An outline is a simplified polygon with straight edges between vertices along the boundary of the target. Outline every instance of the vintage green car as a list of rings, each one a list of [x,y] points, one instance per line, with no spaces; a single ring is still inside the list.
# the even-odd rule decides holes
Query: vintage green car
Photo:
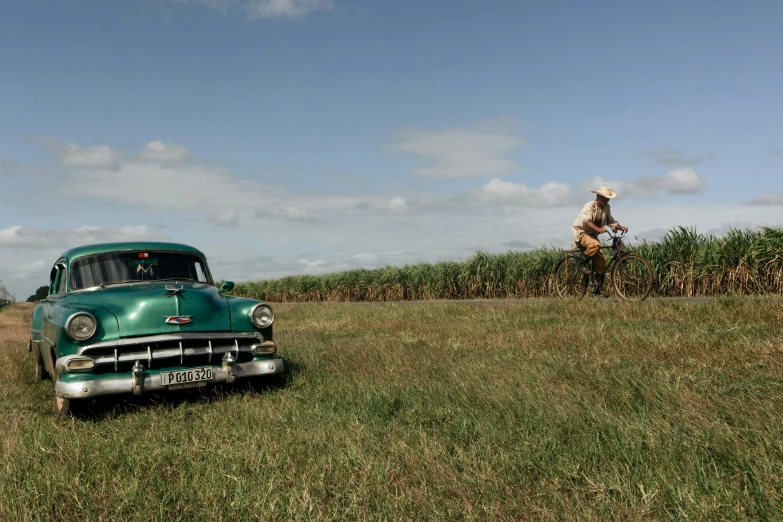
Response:
[[[235,285],[226,281],[218,288],[213,281],[204,253],[184,244],[153,242],[127,242],[83,246],[66,251],[57,261],[51,271],[48,297],[33,309],[30,346],[35,362],[35,380],[41,380],[47,373],[54,381],[56,413],[63,417],[78,408],[85,399],[102,395],[130,393],[138,395],[148,391],[192,387],[221,382],[232,383],[238,378],[278,374],[284,371],[283,361],[274,357],[278,347],[273,339],[273,311],[268,304],[252,299],[223,295]]]

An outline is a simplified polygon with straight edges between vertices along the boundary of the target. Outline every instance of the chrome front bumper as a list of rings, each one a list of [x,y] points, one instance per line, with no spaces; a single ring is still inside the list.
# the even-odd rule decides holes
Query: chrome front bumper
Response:
[[[93,377],[89,380],[76,380],[72,381],[60,379],[55,383],[55,395],[62,398],[79,399],[105,395],[131,393],[138,395],[148,391],[163,390],[169,388],[161,384],[161,374],[168,370],[156,370],[146,371],[141,366],[132,372],[123,376],[108,376],[96,378],[90,374],[80,374]],[[233,382],[235,378],[243,378],[278,374],[284,372],[284,364],[282,359],[253,361],[232,365],[224,363],[222,367],[212,367],[213,377],[206,384]]]

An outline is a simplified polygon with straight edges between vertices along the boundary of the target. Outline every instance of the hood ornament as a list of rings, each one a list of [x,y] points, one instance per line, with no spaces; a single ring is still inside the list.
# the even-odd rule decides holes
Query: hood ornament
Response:
[[[184,287],[183,286],[177,287],[166,285],[165,284],[165,289],[167,293],[165,297],[172,297],[176,295],[180,295],[182,292]]]
[[[165,316],[165,323],[170,324],[178,324],[176,325],[191,323],[192,321],[192,316]]]

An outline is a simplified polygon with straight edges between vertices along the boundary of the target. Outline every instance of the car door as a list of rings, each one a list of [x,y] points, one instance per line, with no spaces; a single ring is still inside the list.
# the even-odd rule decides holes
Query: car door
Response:
[[[55,361],[52,355],[61,329],[55,324],[54,317],[54,309],[58,305],[59,297],[65,294],[66,272],[66,268],[65,261],[61,258],[53,267],[50,273],[49,292],[48,297],[42,302],[43,310],[42,332],[46,349],[40,351],[47,371],[54,376],[54,367]]]

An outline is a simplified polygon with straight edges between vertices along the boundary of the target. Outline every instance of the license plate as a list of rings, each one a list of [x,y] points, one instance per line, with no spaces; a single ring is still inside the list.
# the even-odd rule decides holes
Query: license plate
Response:
[[[186,370],[163,372],[161,374],[161,385],[166,386],[175,386],[186,385],[192,383],[199,383],[203,381],[204,384],[212,379],[213,375],[212,368],[206,367],[208,368],[195,368]]]

